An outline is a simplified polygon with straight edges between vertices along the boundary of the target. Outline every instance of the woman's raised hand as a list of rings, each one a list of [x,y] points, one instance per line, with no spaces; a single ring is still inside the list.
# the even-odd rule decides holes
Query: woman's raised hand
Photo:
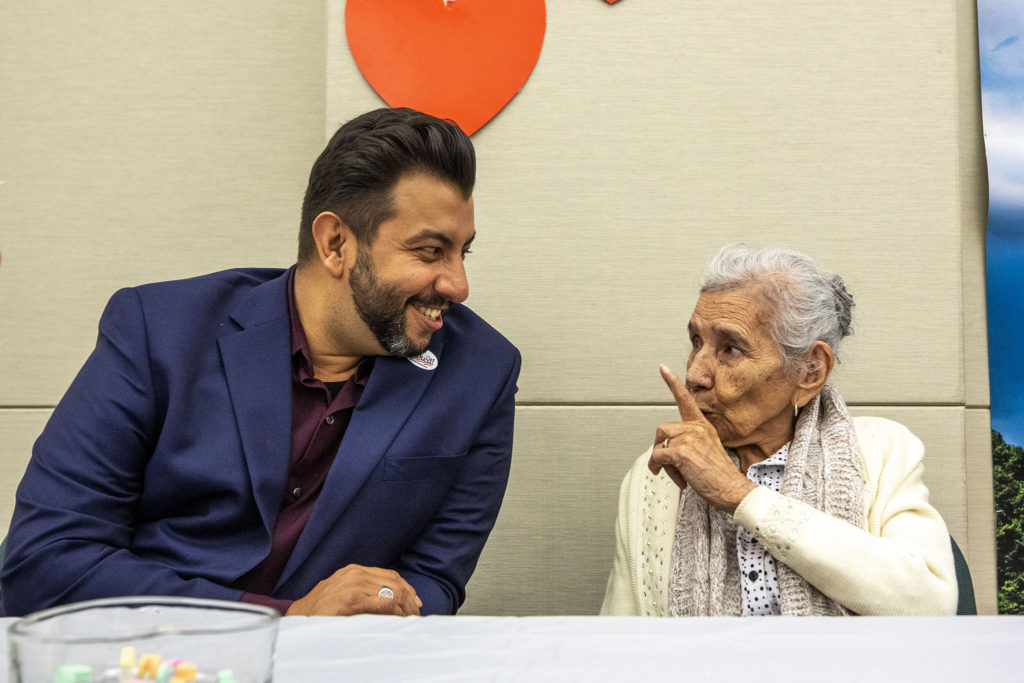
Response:
[[[647,466],[656,475],[662,470],[683,490],[689,485],[710,504],[731,514],[738,504],[755,485],[741,473],[726,452],[713,425],[704,417],[685,384],[670,368],[663,364],[660,368],[661,375],[672,393],[678,409],[680,421],[663,423],[658,426],[654,447]]]

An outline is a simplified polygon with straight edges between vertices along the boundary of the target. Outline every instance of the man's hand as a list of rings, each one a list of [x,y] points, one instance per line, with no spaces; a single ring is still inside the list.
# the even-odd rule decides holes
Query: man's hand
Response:
[[[689,485],[710,504],[731,514],[739,503],[756,486],[738,470],[726,452],[713,426],[700,411],[684,382],[667,366],[659,367],[663,378],[674,396],[681,421],[660,424],[658,428],[654,448],[647,467],[656,475],[662,470],[683,490]]]
[[[364,613],[389,614],[400,616],[418,616],[422,604],[413,587],[394,570],[349,564],[316,585],[306,596],[294,601],[285,616],[344,616]],[[390,588],[394,595],[393,599],[378,596],[383,586]]]

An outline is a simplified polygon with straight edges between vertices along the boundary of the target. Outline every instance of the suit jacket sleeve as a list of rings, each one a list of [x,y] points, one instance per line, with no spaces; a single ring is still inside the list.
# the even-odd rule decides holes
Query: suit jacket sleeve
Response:
[[[142,492],[147,462],[161,431],[161,410],[153,389],[143,311],[136,290],[116,292],[101,317],[97,346],[55,410],[33,450],[32,457],[19,489],[2,576],[2,605],[5,615],[16,615],[60,603],[107,596],[157,594],[236,600],[241,592],[201,578],[186,579],[158,562],[138,557],[131,552],[135,506]]]
[[[518,350],[513,349],[504,385],[492,406],[460,473],[448,491],[444,501],[434,515],[424,531],[402,555],[393,568],[414,587],[423,603],[421,614],[454,614],[465,600],[465,588],[496,519],[505,491],[510,469],[513,437],[516,383],[522,361]]]

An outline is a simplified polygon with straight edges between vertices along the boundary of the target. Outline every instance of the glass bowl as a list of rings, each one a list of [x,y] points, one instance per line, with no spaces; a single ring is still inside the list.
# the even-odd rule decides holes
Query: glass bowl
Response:
[[[81,602],[39,611],[22,618],[7,628],[11,683],[99,683],[141,680],[170,682],[175,675],[188,679],[193,671],[195,683],[262,683],[272,681],[273,656],[279,613],[271,608],[244,603],[200,599],[150,596],[106,599]]]

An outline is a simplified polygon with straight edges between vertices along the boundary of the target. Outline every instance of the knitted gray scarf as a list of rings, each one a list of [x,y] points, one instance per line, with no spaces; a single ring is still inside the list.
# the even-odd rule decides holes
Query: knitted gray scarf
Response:
[[[863,485],[853,423],[842,398],[829,383],[799,414],[784,471],[780,493],[864,529]],[[670,612],[672,616],[717,616],[742,614],[741,585],[736,546],[736,524],[731,515],[714,508],[689,487],[683,493],[678,513],[670,573]],[[784,563],[785,558],[776,556],[782,615],[849,615],[848,610],[818,591]],[[738,458],[729,453],[738,467]]]

